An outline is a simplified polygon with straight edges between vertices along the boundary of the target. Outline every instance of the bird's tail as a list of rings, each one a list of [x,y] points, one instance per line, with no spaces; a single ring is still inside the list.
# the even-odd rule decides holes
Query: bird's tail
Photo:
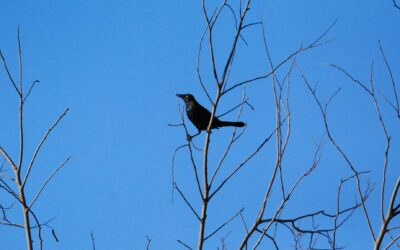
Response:
[[[229,126],[240,127],[244,127],[246,124],[243,122],[234,122],[224,121],[220,121],[219,125],[218,123],[219,127]]]

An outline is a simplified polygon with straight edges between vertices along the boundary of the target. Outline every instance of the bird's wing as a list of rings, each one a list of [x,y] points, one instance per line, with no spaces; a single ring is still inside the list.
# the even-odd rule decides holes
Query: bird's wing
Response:
[[[205,108],[199,104],[197,102],[197,105],[193,105],[193,106],[189,113],[188,112],[188,117],[191,121],[196,127],[197,129],[202,130],[206,130],[209,122],[210,121],[211,113]]]

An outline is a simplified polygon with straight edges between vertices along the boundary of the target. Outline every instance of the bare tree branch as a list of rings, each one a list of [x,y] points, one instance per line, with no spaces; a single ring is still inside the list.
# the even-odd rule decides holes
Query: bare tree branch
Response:
[[[33,199],[28,208],[30,208],[34,205],[36,201],[39,197],[47,185],[50,181],[55,175],[60,170],[64,167],[69,160],[70,160],[71,156],[70,156],[60,164],[52,173],[43,184],[36,195]]]
[[[229,219],[221,225],[215,230],[207,236],[204,238],[204,242],[205,241],[210,238],[214,235],[230,222],[233,220],[239,215],[243,212],[244,208],[241,209],[234,215]]]
[[[395,101],[396,105],[394,108],[395,112],[397,113],[397,117],[400,118],[400,110],[398,94],[395,81],[393,76],[391,68],[386,57],[382,46],[380,41],[378,40],[380,51],[384,60],[386,66],[389,73],[393,90],[393,93],[395,97]],[[389,102],[390,104],[392,103],[390,102]]]
[[[392,240],[385,248],[385,250],[387,250],[395,243],[400,239],[400,234],[398,235],[394,238]],[[400,246],[398,245],[397,245],[398,247]]]
[[[185,122],[183,113],[183,109],[181,109],[178,103],[177,103],[181,121],[180,127],[181,125],[184,129],[186,135],[186,139],[187,137],[189,141],[186,145],[189,151],[190,161],[191,159],[192,166],[194,173],[198,190],[201,197],[203,197],[201,183],[200,185],[200,181],[196,164],[193,156],[193,152],[191,146],[191,139],[193,139],[193,136],[190,136],[186,125]],[[179,150],[179,148],[183,146],[183,145],[176,149],[172,160],[172,169],[174,165],[174,163],[175,155],[177,150]],[[173,179],[173,183],[175,182]]]
[[[215,178],[217,175],[222,165],[228,154],[229,153],[232,146],[241,135],[240,133],[239,136],[236,137],[236,133],[237,131],[236,127],[235,127],[232,133],[231,139],[230,140],[222,156],[215,169],[210,181],[210,186],[212,186]],[[239,111],[238,115],[236,120],[238,121],[241,115],[243,107],[243,105],[246,101],[246,93],[244,88],[243,92],[243,96]]]
[[[4,189],[7,192],[13,196],[16,200],[20,201],[18,194],[7,184],[4,180],[0,178],[0,188]]]
[[[7,161],[14,171],[18,170],[17,169],[17,167],[11,158],[4,149],[0,146],[0,151],[3,156]]]
[[[393,191],[390,199],[389,204],[385,218],[384,218],[378,235],[375,241],[374,248],[374,249],[379,250],[383,241],[383,239],[388,231],[388,227],[390,222],[399,214],[394,207],[394,204],[398,196],[398,192],[400,188],[400,177],[398,177],[397,181],[393,189]],[[397,239],[393,241],[393,243],[399,239],[397,237]]]
[[[321,142],[317,147],[317,148],[315,152],[311,166],[297,179],[287,195],[282,201],[280,206],[276,211],[274,216],[270,223],[262,230],[262,234],[261,235],[255,244],[253,248],[254,249],[258,247],[262,240],[264,236],[272,225],[275,220],[276,220],[293,193],[302,179],[308,176],[317,166],[319,162],[320,158]],[[254,229],[249,231],[251,232],[255,232],[254,231],[263,220],[262,219],[265,207],[266,202],[264,202],[259,213],[259,215],[252,229]],[[240,250],[241,249],[246,245],[248,240],[251,235],[250,233],[250,235],[246,235],[246,236],[243,240],[240,246]],[[265,201],[269,198],[268,191],[265,196]],[[277,166],[274,168],[276,169],[279,167]],[[299,228],[295,228],[296,230]]]
[[[269,136],[264,139],[262,143],[258,146],[256,150],[255,150],[243,161],[224,179],[218,187],[214,190],[210,196],[211,197],[213,197],[226,183],[231,178],[257,154],[272,137],[275,133],[277,129],[276,127],[270,134]],[[286,119],[287,118],[283,119],[286,120]]]
[[[41,141],[37,147],[33,155],[29,165],[23,181],[22,184],[23,188],[25,186],[31,170],[35,161],[36,158],[41,148],[46,140],[48,136],[52,131],[58,124],[61,120],[67,113],[69,110],[69,108],[66,108],[63,113],[59,116],[55,122],[47,131],[43,137]]]
[[[178,244],[179,243],[186,248],[190,250],[193,250],[190,246],[180,240],[177,240]]]
[[[35,82],[34,80],[30,87],[27,94],[26,95],[23,99],[23,102],[27,101],[26,100],[29,96],[33,88],[36,84],[40,82],[39,80],[35,80]]]
[[[147,242],[146,249],[146,250],[150,250],[150,247],[152,239],[151,239],[146,235]]]
[[[199,44],[198,52],[197,57],[197,65],[196,69],[198,78],[202,88],[211,104],[213,104],[212,100],[206,88],[201,76],[200,65],[200,61],[202,49],[202,44],[204,40],[205,36],[207,33],[207,29],[206,29],[201,37]]]
[[[27,211],[31,214],[34,219],[36,223],[36,226],[38,230],[38,238],[39,242],[40,250],[43,250],[43,240],[41,234],[41,230],[42,230],[41,226],[42,226],[39,221],[35,213],[29,208],[27,208]],[[29,231],[30,233],[30,230]]]
[[[371,222],[365,203],[366,198],[363,194],[361,190],[361,182],[359,177],[359,173],[344,151],[336,142],[331,134],[331,131],[328,124],[327,117],[327,109],[326,111],[327,106],[323,107],[317,96],[315,91],[308,82],[303,72],[300,67],[296,63],[296,65],[300,72],[301,76],[319,108],[323,119],[325,130],[331,143],[339,153],[356,177],[356,180],[358,195],[360,199],[366,222],[370,231],[371,236],[375,242],[376,237],[372,228]],[[362,83],[357,80],[353,78],[355,82],[361,86],[364,90],[370,93],[370,90],[365,87]],[[342,72],[346,72],[349,77],[352,77],[345,71]],[[341,70],[343,70],[339,67],[335,67]]]
[[[200,216],[197,213],[193,207],[182,192],[179,188],[175,182],[175,188],[179,193],[185,202],[191,210],[198,220],[200,220]]]
[[[209,20],[205,4],[205,0],[202,0],[202,6],[205,20],[206,20],[208,30],[207,34],[208,33],[209,42],[208,42],[212,64],[214,77],[218,86],[219,82],[219,80],[218,76],[217,71],[215,60],[215,56],[213,48],[213,44],[212,35],[213,34],[212,29],[212,25],[210,20]],[[219,12],[214,19],[216,19],[218,18],[220,11]],[[225,4],[221,5],[220,9],[221,11],[224,5]],[[225,0],[224,4],[227,1]]]
[[[294,58],[297,55],[302,52],[304,52],[313,48],[318,47],[328,42],[322,42],[322,40],[328,33],[333,27],[336,23],[338,21],[334,21],[328,28],[325,32],[312,42],[306,46],[301,45],[299,49],[298,49],[292,53],[278,64],[268,73],[264,75],[256,77],[237,83],[223,91],[221,94],[221,96],[226,94],[227,93],[240,86],[259,80],[267,78],[272,75],[282,66],[287,62]]]
[[[400,6],[396,3],[396,0],[392,0],[393,2],[394,7],[400,10]]]
[[[9,79],[12,85],[16,91],[18,95],[22,95],[21,94],[11,74],[8,68],[5,57],[4,57],[2,52],[0,49],[0,56],[3,62],[4,69],[5,69]]]
[[[40,223],[38,218],[31,208],[53,176],[62,168],[69,158],[57,168],[45,182],[29,206],[26,197],[27,190],[25,186],[26,182],[35,159],[43,143],[52,129],[56,126],[60,119],[64,116],[68,109],[62,114],[54,125],[48,131],[36,150],[23,179],[22,176],[22,165],[24,158],[25,148],[24,125],[23,121],[24,115],[24,103],[31,93],[33,88],[39,81],[35,81],[31,84],[27,94],[24,97],[23,86],[23,69],[22,52],[20,32],[18,27],[17,33],[18,59],[19,72],[18,87],[17,83],[12,76],[2,52],[0,50],[0,56],[3,63],[3,66],[14,89],[16,90],[19,102],[18,108],[18,121],[19,139],[18,160],[16,163],[1,146],[0,148],[0,152],[10,166],[13,171],[14,176],[10,177],[2,174],[0,178],[0,188],[11,194],[12,198],[20,204],[22,212],[23,224],[14,223],[8,222],[3,208],[3,221],[0,221],[0,224],[7,224],[11,226],[23,227],[25,232],[26,245],[28,250],[32,250],[34,245],[32,237],[33,229],[37,229],[38,244],[39,249],[43,249],[42,226],[45,226],[52,229],[53,237],[57,240],[54,229],[48,225],[49,221],[43,224]],[[12,181],[15,186],[15,191],[11,186],[7,184],[6,180]],[[31,219],[33,219],[36,226],[31,226]]]
[[[392,196],[389,202],[389,207],[387,208],[386,215],[383,214],[385,209],[384,205],[385,201],[385,187],[387,175],[387,171],[391,141],[391,137],[388,132],[384,121],[381,112],[381,110],[376,97],[375,90],[373,82],[373,60],[370,67],[370,90],[363,84],[352,76],[345,70],[337,66],[332,66],[338,69],[350,78],[354,82],[360,86],[368,93],[372,100],[374,104],[379,121],[385,138],[386,144],[384,155],[383,168],[382,166],[383,173],[381,189],[381,217],[382,221],[381,228],[378,235],[374,240],[374,245],[375,249],[380,249],[380,247],[387,231],[390,221],[396,216],[396,212],[394,212],[393,207],[394,200],[396,199],[397,191],[399,182],[397,182],[393,190]],[[383,51],[381,44],[379,42],[381,53],[383,57],[391,79],[392,83],[393,91],[395,95],[396,101],[396,106],[394,106],[389,102],[395,110],[398,116],[398,100],[396,87],[390,67],[388,62]]]

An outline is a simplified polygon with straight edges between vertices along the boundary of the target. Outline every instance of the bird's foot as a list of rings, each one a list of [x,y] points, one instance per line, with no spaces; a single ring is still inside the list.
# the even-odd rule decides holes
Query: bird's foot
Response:
[[[190,142],[194,137],[198,136],[201,132],[199,129],[198,133],[192,136],[192,135],[187,134],[187,141],[189,141]]]

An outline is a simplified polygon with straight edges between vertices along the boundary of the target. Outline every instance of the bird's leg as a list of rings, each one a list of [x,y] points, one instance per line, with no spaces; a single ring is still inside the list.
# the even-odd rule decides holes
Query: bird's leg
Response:
[[[198,130],[198,133],[192,136],[188,134],[187,137],[187,141],[191,141],[194,137],[198,136],[201,132],[201,130]]]

